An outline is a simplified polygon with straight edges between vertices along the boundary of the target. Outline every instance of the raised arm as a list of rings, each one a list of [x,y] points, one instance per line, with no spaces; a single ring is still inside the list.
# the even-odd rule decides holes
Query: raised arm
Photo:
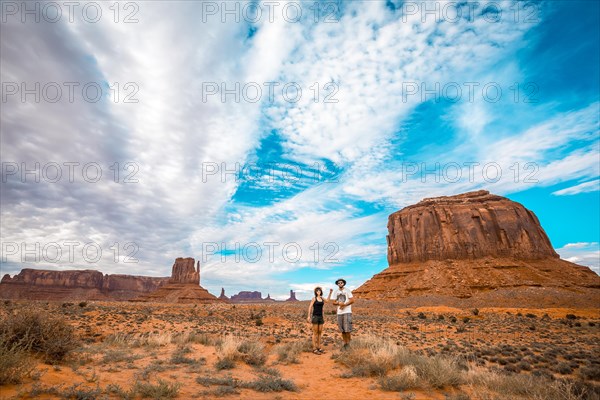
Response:
[[[327,302],[331,301],[331,297],[333,292],[333,288],[332,290],[330,287],[329,294],[326,300]],[[332,304],[337,305],[337,302],[335,301],[332,302],[334,303]]]

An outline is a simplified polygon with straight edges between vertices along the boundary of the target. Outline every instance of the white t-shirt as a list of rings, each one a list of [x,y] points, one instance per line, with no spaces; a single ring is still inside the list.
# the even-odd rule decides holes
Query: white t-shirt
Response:
[[[353,297],[352,292],[348,289],[344,287],[342,290],[338,289],[334,290],[333,295],[333,300],[338,302],[341,303],[345,303],[350,299]],[[347,305],[343,310],[338,306],[337,310],[337,314],[342,314],[351,313],[351,305]]]

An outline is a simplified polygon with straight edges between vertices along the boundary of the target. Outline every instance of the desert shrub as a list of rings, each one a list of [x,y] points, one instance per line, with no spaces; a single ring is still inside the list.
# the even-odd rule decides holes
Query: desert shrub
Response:
[[[305,343],[296,341],[280,344],[274,347],[273,351],[276,353],[278,361],[287,364],[296,364],[300,362],[299,357],[301,353],[305,348]]]
[[[566,379],[552,380],[544,376],[516,374],[507,375],[486,371],[471,371],[467,377],[467,382],[472,386],[485,388],[498,394],[500,398],[524,398],[538,400],[569,400],[590,399],[597,398],[600,393],[599,389],[592,385],[581,382]]]
[[[410,389],[419,387],[419,379],[416,370],[413,366],[408,366],[403,368],[400,372],[388,376],[380,377],[378,381],[382,390],[387,391],[396,391],[401,392]]]
[[[239,353],[238,348],[242,342],[240,338],[233,336],[225,336],[221,341],[217,347],[217,351],[218,357],[222,359],[227,358],[234,360],[239,357]]]
[[[422,356],[415,359],[414,365],[416,369],[418,376],[430,386],[436,388],[440,388],[446,386],[457,386],[463,382],[463,374],[457,359],[439,356],[429,357],[422,357]]]
[[[297,388],[293,381],[284,379],[280,377],[276,377],[268,375],[261,375],[254,381],[248,383],[244,385],[245,388],[249,388],[261,392],[273,392],[290,391],[294,392],[297,391]]]
[[[235,360],[234,360],[230,358],[223,358],[218,360],[215,364],[215,368],[218,370],[222,370],[231,369],[235,368]]]
[[[97,386],[95,388],[91,388],[84,386],[80,383],[78,383],[71,386],[61,390],[61,398],[67,399],[88,400],[94,400],[98,398],[102,394],[102,390]]]
[[[26,349],[21,346],[17,343],[8,343],[0,336],[0,385],[9,384],[16,384],[21,382],[26,377],[30,375],[33,370],[35,365],[33,361],[30,357]]]
[[[213,346],[217,344],[217,341],[207,334],[198,332],[192,332],[189,336],[188,340],[189,342],[201,344],[207,346]]]
[[[521,370],[527,371],[531,371],[531,365],[529,362],[525,361],[520,361],[517,365],[517,367]]]
[[[264,345],[261,343],[256,341],[242,340],[239,338],[232,336],[226,336],[217,347],[218,356],[218,360],[215,366],[218,369],[230,369],[235,367],[235,361],[240,360],[249,365],[258,366],[264,365],[266,361],[266,356],[264,353]]]
[[[145,345],[151,347],[160,347],[165,346],[169,344],[173,341],[173,336],[171,332],[166,331],[162,332],[149,334],[141,338],[140,339],[140,344]]]
[[[176,349],[171,356],[170,362],[174,364],[191,364],[200,363],[202,362],[186,356],[186,355],[192,352],[190,348],[184,345],[179,345]]]
[[[223,377],[200,377],[196,378],[196,382],[204,386],[217,385],[233,389],[240,388],[252,389],[261,392],[297,391],[297,388],[293,381],[282,379],[277,372],[277,374],[269,373],[271,374],[261,374],[255,381],[245,381],[234,378],[230,375]]]
[[[201,393],[204,397],[202,398],[207,398],[222,397],[226,396],[239,395],[240,393],[239,391],[234,388],[230,386],[220,386],[215,389],[211,391],[205,391]]]
[[[472,314],[476,316],[479,314],[479,310],[476,308],[472,310]]]
[[[595,364],[583,366],[578,370],[579,375],[584,379],[587,380],[600,380],[600,366],[596,364]]]
[[[133,388],[128,391],[124,390],[120,385],[116,384],[108,384],[105,390],[106,394],[111,394],[117,396],[117,398],[124,400],[130,400],[135,398],[135,388]]]
[[[342,364],[350,368],[353,376],[383,376],[389,371],[399,366],[400,362],[399,353],[407,350],[398,346],[392,340],[385,340],[372,335],[365,335],[354,340],[350,349],[339,354],[336,360]]]
[[[376,376],[383,377],[390,371],[402,366],[407,369],[398,376],[393,376],[388,380],[380,380],[380,384],[390,388],[411,381],[410,371],[414,371],[419,381],[423,385],[439,388],[446,386],[456,386],[462,382],[462,374],[461,367],[456,359],[440,356],[427,357],[410,351],[404,347],[398,346],[391,340],[385,340],[371,335],[367,335],[354,340],[350,349],[337,355],[336,360],[351,369],[353,376]]]
[[[61,361],[67,354],[78,346],[78,342],[73,329],[67,322],[59,317],[41,311],[33,310],[21,310],[20,313],[4,317],[0,322],[0,335],[8,346],[16,345],[20,347],[42,355],[49,361]]]
[[[560,362],[554,367],[554,371],[560,373],[558,374],[563,374],[563,375],[572,373],[572,369],[568,363],[564,362]]]
[[[573,314],[566,314],[565,318],[569,320],[573,320],[577,319],[577,316]]]
[[[110,364],[122,362],[131,362],[136,360],[140,358],[140,356],[135,356],[128,352],[121,351],[115,350],[110,350],[112,351],[107,351],[104,355],[102,359],[102,363],[106,364]]]
[[[107,335],[103,342],[104,343],[109,345],[118,346],[139,346],[139,340],[132,335],[125,333],[121,332],[117,332],[112,334]]]
[[[176,382],[177,383],[170,383],[161,379],[159,379],[157,384],[146,383],[138,381],[134,387],[135,392],[143,398],[163,399],[168,398],[173,398],[177,397],[181,384]]]
[[[230,375],[223,377],[217,377],[207,376],[197,377],[196,382],[204,386],[218,385],[221,386],[229,386],[234,388],[240,386],[240,382],[238,379],[234,378]]]
[[[241,357],[244,362],[249,365],[258,366],[264,365],[266,361],[266,356],[264,352],[264,346],[262,343],[255,341],[251,341],[245,340],[238,346],[238,350],[242,355]]]
[[[83,308],[87,306],[88,303],[84,301],[83,301],[78,304],[79,306],[79,307]]]

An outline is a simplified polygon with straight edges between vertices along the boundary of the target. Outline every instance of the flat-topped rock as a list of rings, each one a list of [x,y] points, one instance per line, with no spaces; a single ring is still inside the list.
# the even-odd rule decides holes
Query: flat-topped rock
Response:
[[[172,267],[172,272],[170,280],[170,283],[179,283],[184,284],[188,283],[193,284],[200,284],[200,265],[199,260],[196,267],[194,258],[177,258],[174,263]]]
[[[49,270],[26,268],[12,278],[6,273],[0,283],[0,298],[42,300],[127,300],[155,290],[169,281],[169,277],[154,277],[117,274],[105,274],[96,270]]]
[[[427,198],[390,215],[388,221],[388,265],[420,261],[454,259],[474,259],[484,257],[507,257],[524,260],[559,258],[535,214],[518,203],[482,190],[454,196]]]
[[[172,274],[167,284],[153,292],[143,295],[132,300],[138,302],[156,302],[179,303],[195,303],[218,302],[223,301],[216,297],[200,286],[200,264],[195,262],[194,258],[177,258],[172,267]]]
[[[499,306],[516,298],[521,304],[539,307],[581,305],[593,306],[600,303],[600,277],[588,268],[560,259],[534,213],[518,203],[485,191],[477,191],[454,196],[427,198],[390,215],[388,222],[388,268],[373,277],[353,292],[358,297],[368,299],[411,300],[411,304],[436,305],[448,298],[466,299],[484,306]],[[502,295],[510,297],[502,300]]]

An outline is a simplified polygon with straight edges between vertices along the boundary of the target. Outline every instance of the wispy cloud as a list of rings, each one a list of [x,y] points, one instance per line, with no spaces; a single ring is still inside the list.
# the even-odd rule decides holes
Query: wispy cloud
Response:
[[[600,189],[600,178],[595,180],[586,182],[570,187],[553,192],[552,194],[557,196],[572,195],[583,193],[599,191]]]
[[[2,25],[2,82],[98,82],[107,87],[119,83],[123,100],[125,83],[135,84],[137,103],[126,103],[109,96],[96,103],[82,101],[22,102],[16,97],[1,105],[1,161],[34,166],[78,161],[77,181],[37,182],[11,174],[1,186],[2,241],[32,245],[76,241],[82,243],[71,262],[24,261],[20,251],[8,256],[2,271],[12,273],[25,266],[56,268],[96,268],[108,273],[168,275],[174,258],[182,255],[203,258],[202,280],[213,292],[258,289],[282,297],[290,287],[305,292],[313,283],[358,261],[364,262],[364,271],[379,272],[386,249],[386,224],[389,213],[426,197],[453,194],[484,187],[502,195],[572,181],[583,183],[553,193],[572,196],[598,188],[598,98],[582,98],[577,105],[562,106],[561,98],[543,98],[541,103],[514,102],[510,86],[526,78],[529,65],[518,57],[544,26],[544,11],[537,22],[504,18],[499,23],[487,21],[479,4],[473,18],[464,16],[453,22],[407,14],[381,1],[339,3],[338,19],[330,24],[308,18],[292,24],[279,13],[255,23],[202,17],[202,2],[142,2],[136,24],[117,24],[109,17],[94,25],[78,19],[74,22],[23,24],[18,18]],[[465,82],[496,82],[508,94],[497,104],[477,96],[472,102],[466,92],[457,103],[433,98],[425,92],[454,82],[465,90]],[[221,100],[221,91],[207,102],[202,93],[207,83],[225,84],[230,90],[238,84],[277,82],[274,100],[263,96],[258,102]],[[207,164],[227,169],[268,161],[277,163],[272,172],[289,178],[274,180],[261,168],[254,179],[218,173],[205,180]],[[242,246],[257,243],[267,253],[266,243],[279,243],[272,261],[265,252],[259,261],[236,260],[230,250],[237,243]],[[102,168],[103,178],[93,184],[80,178],[82,165],[94,162]],[[303,89],[297,103],[282,97],[282,86],[293,82]],[[101,257],[90,264],[80,248],[91,241],[103,250]],[[285,244],[298,245],[304,252],[298,261],[287,260],[280,251]],[[503,176],[488,180],[485,164],[499,164]],[[136,245],[135,264],[125,263],[128,242]],[[138,183],[122,183],[130,161]],[[512,15],[517,2],[500,1],[504,16]],[[290,281],[288,273],[308,271],[301,282]],[[315,164],[331,182],[312,178]],[[407,84],[416,84],[420,92],[407,96]],[[221,246],[207,257],[206,243]],[[332,252],[332,243],[336,262],[324,262],[324,257]],[[104,15],[113,15],[108,3],[102,3]],[[121,175],[115,183],[115,162]],[[459,170],[444,169],[455,162]],[[315,263],[315,242],[320,253]],[[448,179],[447,172],[461,177]]]

